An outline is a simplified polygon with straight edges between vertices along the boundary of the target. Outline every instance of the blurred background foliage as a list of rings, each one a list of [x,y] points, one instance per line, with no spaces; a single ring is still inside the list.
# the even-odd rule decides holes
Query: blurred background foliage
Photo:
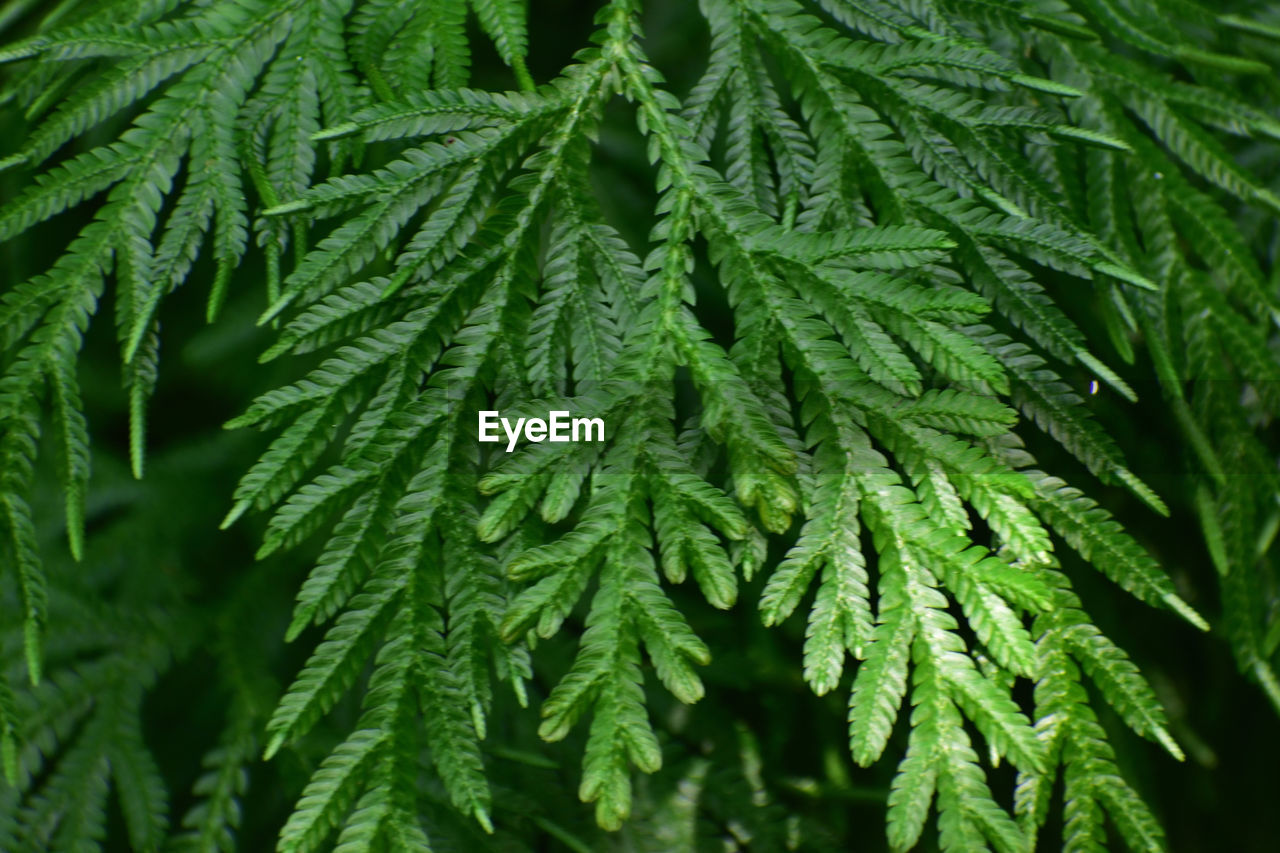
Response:
[[[221,429],[257,395],[300,375],[314,356],[257,364],[274,335],[253,322],[262,309],[262,258],[252,251],[235,276],[223,317],[206,326],[203,299],[214,269],[205,258],[166,303],[160,380],[150,411],[148,471],[140,482],[129,475],[128,418],[112,324],[94,324],[85,344],[80,376],[93,444],[86,555],[78,565],[67,554],[52,453],[41,453],[35,510],[52,587],[45,683],[26,687],[18,622],[0,625],[5,666],[30,748],[54,748],[48,734],[83,727],[82,742],[99,717],[139,715],[135,732],[127,720],[104,723],[95,745],[105,754],[117,737],[141,736],[167,789],[172,845],[182,845],[183,819],[202,799],[193,792],[220,755],[243,758],[237,850],[269,850],[308,777],[359,716],[357,690],[300,743],[264,764],[259,734],[284,687],[321,633],[313,628],[292,644],[282,642],[296,592],[316,554],[303,548],[254,562],[264,516],[218,531],[236,481],[266,446],[269,436]],[[649,700],[666,739],[664,770],[638,780],[635,818],[620,833],[603,833],[576,795],[585,731],[552,745],[536,737],[536,717],[500,692],[486,743],[499,833],[489,838],[452,810],[424,767],[421,781],[435,805],[433,842],[442,850],[676,850],[694,836],[693,797],[700,796],[696,834],[758,850],[783,849],[803,835],[803,849],[884,850],[884,807],[894,761],[858,769],[847,755],[844,693],[815,698],[797,667],[804,638],[800,619],[766,632],[753,606],[714,612],[696,591],[676,586],[669,593],[717,656],[704,673],[709,696],[691,708],[654,689]],[[1188,752],[1184,766],[1126,730],[1103,703],[1095,703],[1122,767],[1163,823],[1174,851],[1270,851],[1280,836],[1280,721],[1259,690],[1239,676],[1226,640],[1133,600],[1064,551],[1063,559],[1090,614],[1148,675],[1170,712],[1174,735]],[[1090,488],[1172,574],[1183,597],[1213,622],[1220,608],[1214,574],[1196,519],[1181,441],[1142,365],[1122,372],[1141,396],[1134,406],[1104,388],[1090,399],[1096,415],[1128,455],[1132,468],[1169,502],[1172,518],[1159,518],[1121,488]],[[655,199],[653,174],[629,109],[607,111],[596,174],[601,204],[635,248],[644,244]],[[677,94],[687,92],[701,72],[709,35],[690,0],[656,0],[645,5],[646,48]],[[530,70],[537,80],[553,78],[592,32],[593,2],[544,0],[530,18]],[[0,247],[0,291],[50,266],[69,235],[90,219],[94,208],[81,206]],[[573,660],[573,639],[561,636],[539,646],[531,704],[534,708]],[[1105,339],[1090,288],[1050,287],[1056,299],[1095,341]],[[509,89],[513,81],[487,40],[473,33],[475,87]],[[1246,140],[1231,140],[1235,155],[1270,187],[1280,186],[1280,164]],[[1048,440],[1031,443],[1043,467],[1077,483],[1090,480],[1085,470]],[[117,792],[108,799],[106,850],[129,850],[125,811],[138,806]],[[0,105],[0,156],[29,130],[20,108]],[[33,3],[0,5],[4,40],[24,35]],[[1243,230],[1265,244],[1275,224],[1244,208],[1235,212]],[[114,138],[122,123],[106,122],[74,144],[81,151]],[[94,708],[67,706],[73,682],[90,682]],[[1275,5],[1231,2],[1232,11],[1280,19]],[[12,171],[0,175],[0,201],[13,198],[25,178]],[[0,787],[0,821],[12,818],[13,788]],[[997,798],[1009,798],[1014,775],[995,773]],[[888,753],[900,756],[907,734],[904,714]],[[714,273],[702,256],[694,277],[705,291]],[[742,602],[757,601],[763,576],[744,588]],[[16,592],[6,578],[4,611],[16,613]],[[1061,834],[1052,824],[1041,835],[1047,850]],[[937,843],[928,831],[921,849]]]

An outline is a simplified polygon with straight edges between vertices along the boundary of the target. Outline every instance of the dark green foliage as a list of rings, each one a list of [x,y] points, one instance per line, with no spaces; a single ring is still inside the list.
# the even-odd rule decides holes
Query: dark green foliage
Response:
[[[841,849],[885,838],[848,818],[846,801],[875,803],[892,850],[1172,849],[1148,790],[1214,756],[1129,658],[1121,613],[1222,635],[1244,677],[1280,711],[1280,603],[1274,544],[1280,513],[1273,418],[1280,414],[1277,251],[1280,31],[1274,9],[1240,2],[1221,15],[1184,0],[705,0],[689,5],[613,0],[592,8],[515,0],[66,0],[49,6],[14,0],[2,7],[5,127],[0,240],[31,247],[0,296],[0,485],[6,665],[0,673],[0,849],[510,850]],[[561,409],[605,422],[606,442],[487,445],[475,440],[478,411],[519,418]],[[224,397],[187,415],[165,380],[171,364]],[[587,34],[575,53],[537,39],[540,14],[561,15]],[[233,432],[184,450],[171,436],[224,420]],[[1151,545],[1194,518],[1193,555]],[[171,441],[144,475],[149,417]],[[665,40],[703,51],[657,71]],[[51,543],[50,500],[61,502],[66,548]]]

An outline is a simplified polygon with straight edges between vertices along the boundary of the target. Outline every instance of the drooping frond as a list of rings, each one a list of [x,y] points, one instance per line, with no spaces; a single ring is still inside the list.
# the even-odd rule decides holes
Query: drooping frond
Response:
[[[1267,432],[1280,412],[1276,277],[1276,29],[1262,19],[1214,16],[1183,0],[996,3],[979,0],[704,0],[672,13],[705,22],[706,58],[663,78],[660,21],[638,0],[599,3],[589,43],[543,80],[538,4],[504,0],[66,0],[41,11],[19,0],[0,27],[26,22],[0,58],[13,67],[0,100],[23,110],[31,126],[0,162],[21,189],[0,205],[0,241],[41,240],[71,222],[45,270],[23,275],[0,295],[0,507],[12,665],[0,674],[0,849],[97,849],[116,822],[132,849],[229,850],[246,843],[262,755],[293,804],[277,828],[280,852],[518,848],[535,832],[571,849],[836,848],[844,823],[810,819],[855,792],[852,766],[897,765],[880,783],[890,848],[916,847],[934,823],[941,850],[1033,850],[1046,825],[1062,825],[1064,849],[1165,849],[1165,833],[1128,768],[1108,714],[1181,761],[1175,725],[1132,659],[1086,612],[1087,589],[1207,631],[1195,585],[1219,584],[1222,627],[1239,667],[1280,707],[1275,551],[1280,487]],[[255,395],[225,426],[268,433],[230,491],[223,531],[265,516],[253,570],[219,566],[230,580],[152,589],[161,606],[94,562],[101,430],[98,310],[112,313],[132,474],[143,477],[149,404],[163,392],[169,351],[242,350],[257,315]],[[211,647],[227,719],[203,745],[191,793],[169,791],[149,744],[147,698],[177,658]],[[822,776],[765,779],[752,702],[774,687],[845,719],[820,723]],[[43,541],[43,480],[57,484],[68,549],[90,578],[77,587]],[[259,605],[295,654],[271,653],[286,682],[274,684],[237,629]],[[1182,516],[1200,524],[1209,572],[1134,527],[1169,531]],[[145,600],[144,616],[117,619],[88,603],[96,592]],[[176,313],[192,280],[211,331],[195,336]],[[538,785],[575,791],[595,815],[533,797]],[[1180,452],[1184,492],[1151,459]],[[1149,446],[1129,413],[1158,416]],[[181,574],[169,554],[145,564]]]

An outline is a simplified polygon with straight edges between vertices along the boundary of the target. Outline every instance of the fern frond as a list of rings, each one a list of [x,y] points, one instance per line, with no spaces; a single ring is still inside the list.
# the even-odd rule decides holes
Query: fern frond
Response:
[[[11,193],[0,207],[0,236],[18,273],[0,298],[0,523],[6,567],[4,647],[26,660],[0,674],[0,847],[12,850],[261,846],[268,822],[281,852],[523,848],[534,831],[576,850],[848,847],[846,801],[882,801],[892,850],[936,843],[941,850],[1029,851],[1060,823],[1066,850],[1165,849],[1161,802],[1120,771],[1125,748],[1098,708],[1180,760],[1182,730],[1126,651],[1087,614],[1071,584],[1080,561],[1101,573],[1086,599],[1118,587],[1203,629],[1201,579],[1221,589],[1221,628],[1242,671],[1280,708],[1276,477],[1270,428],[1280,409],[1275,281],[1276,141],[1273,22],[1175,0],[1015,3],[986,0],[706,0],[652,11],[636,0],[603,3],[588,42],[544,82],[535,5],[513,0],[66,0],[43,7],[21,0],[0,13],[7,76],[0,99],[25,125],[0,160]],[[227,404],[200,359],[232,372],[244,346],[263,346],[250,400],[226,426],[267,432],[233,492],[220,576],[207,578],[164,519],[106,569],[94,543],[136,495],[158,494],[165,513],[204,512],[200,488],[112,487],[117,443],[141,480],[150,446],[176,441],[178,414],[159,350],[184,352],[175,384]],[[171,840],[167,785],[180,762],[150,753],[162,673],[194,649],[213,658],[228,713]],[[128,435],[116,443],[93,322],[104,303],[113,315]],[[705,44],[677,38],[692,21],[706,26],[704,69],[669,85],[657,67]],[[598,439],[562,442],[532,424],[565,411],[604,425]],[[268,796],[247,803],[257,750],[279,766],[288,815]],[[42,534],[55,486],[81,588]],[[256,569],[240,578],[235,522],[265,512]],[[752,731],[763,691],[771,730],[804,728],[804,749]],[[869,791],[847,765],[898,761],[890,783]],[[812,720],[845,689],[847,738]],[[299,657],[232,642],[280,629]],[[1198,522],[1204,554],[1164,536],[1181,517]],[[194,336],[182,314],[191,282],[211,329]],[[1186,488],[1149,467],[1186,451]],[[1097,488],[1120,485],[1155,513],[1145,519]],[[501,443],[473,431],[496,411],[511,420]],[[48,251],[24,252],[67,225],[71,235]],[[1003,803],[1000,763],[1019,781]]]
[[[175,846],[179,849],[207,853],[223,853],[235,849],[235,833],[241,822],[240,798],[245,795],[247,787],[247,766],[257,754],[256,740],[247,715],[241,714],[231,725],[217,747],[206,754],[202,762],[204,772],[197,778],[193,791],[202,799],[183,816],[182,825],[186,831],[177,837]]]

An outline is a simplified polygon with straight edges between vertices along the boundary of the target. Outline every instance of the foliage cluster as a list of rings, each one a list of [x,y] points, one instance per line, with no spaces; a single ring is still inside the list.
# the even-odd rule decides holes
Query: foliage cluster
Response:
[[[1127,612],[1123,594],[1161,611],[1156,630],[1176,637],[1182,623],[1224,638],[1254,700],[1279,706],[1280,586],[1277,582],[1280,252],[1280,17],[1248,2],[1213,11],[1186,0],[703,0],[694,5],[615,0],[595,6],[486,0],[13,0],[0,8],[7,142],[0,234],[14,260],[0,300],[0,523],[4,544],[4,667],[0,675],[0,850],[167,849],[389,850],[838,849],[883,837],[848,816],[871,805],[893,850],[1166,849],[1165,833],[1132,768],[1214,760],[1090,611]],[[607,443],[530,444],[507,456],[474,441],[479,409],[522,415],[562,409],[606,420]],[[1190,553],[1155,555],[1116,514],[1158,537],[1193,518]],[[563,13],[543,49],[527,21]],[[236,405],[225,434],[194,437]],[[581,50],[559,57],[566,32],[582,29]],[[678,54],[668,83],[656,56]]]

